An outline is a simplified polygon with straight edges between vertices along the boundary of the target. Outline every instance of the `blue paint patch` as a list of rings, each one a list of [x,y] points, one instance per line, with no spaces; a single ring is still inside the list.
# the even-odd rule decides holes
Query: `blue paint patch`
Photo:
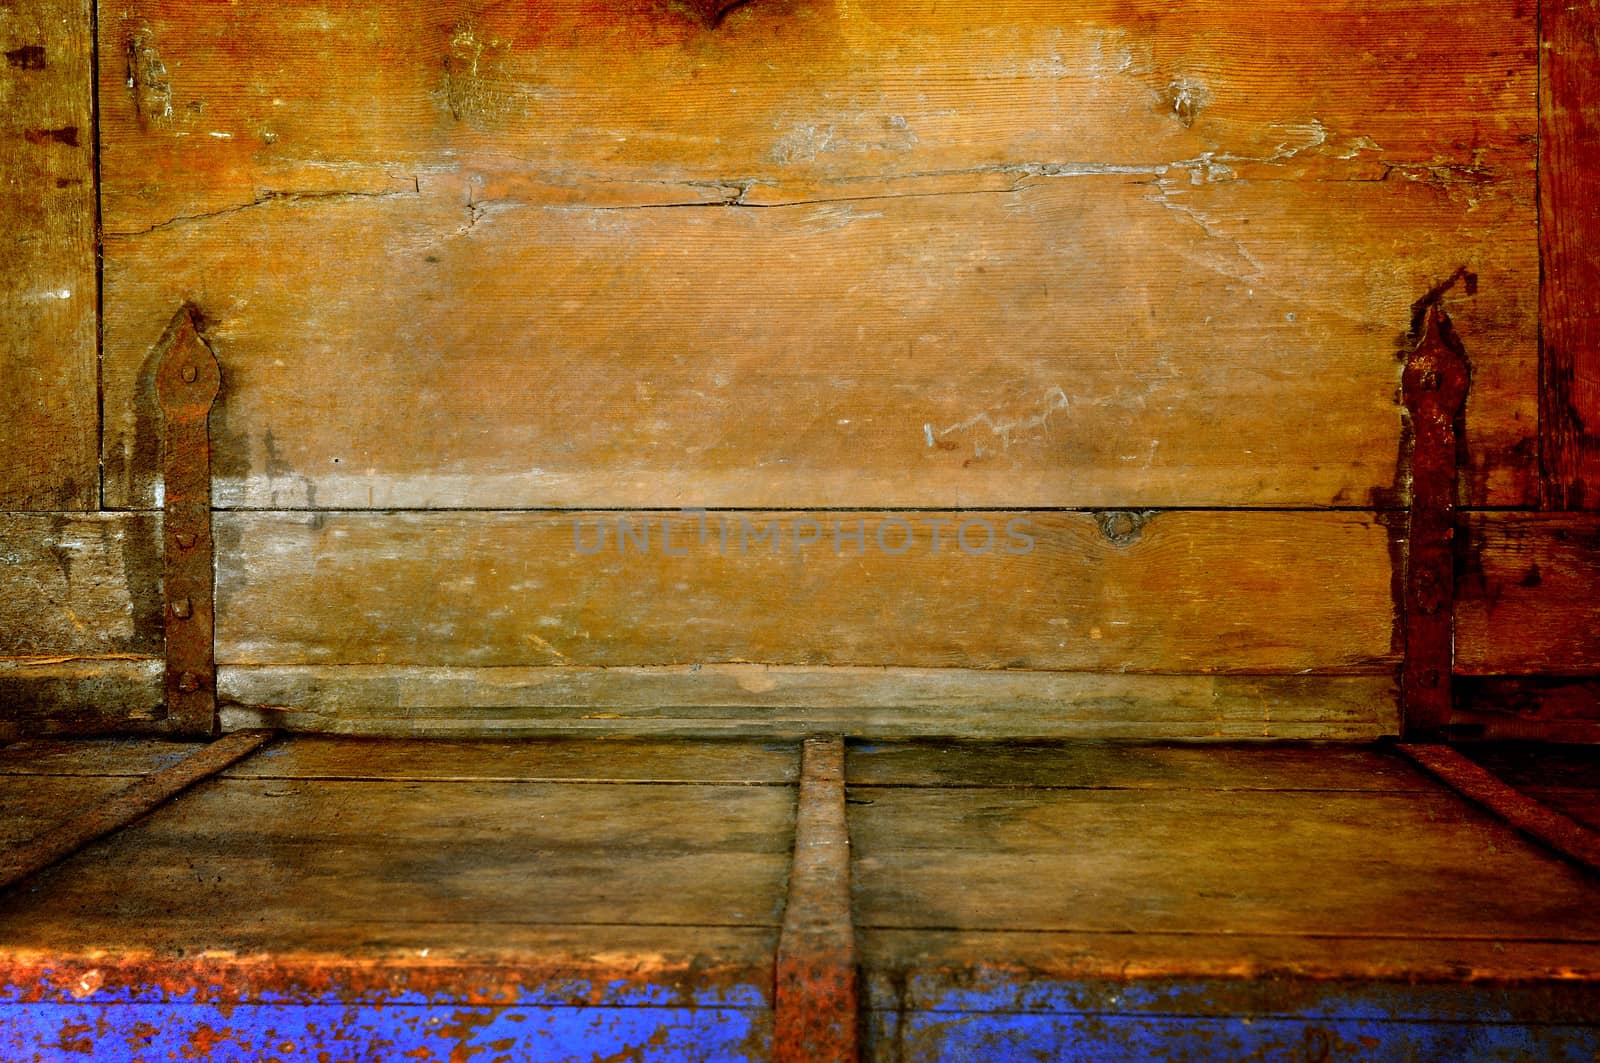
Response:
[[[9,1062],[86,1060],[108,1063],[146,1063],[203,1059],[213,1063],[286,1063],[323,1058],[343,1061],[468,1060],[474,1063],[559,1063],[621,1058],[640,1063],[746,1063],[769,1056],[770,1014],[732,1009],[640,1008],[506,1008],[316,1005],[311,1006],[130,1004],[126,1005],[36,1004],[11,1005],[0,1011],[0,1055]]]

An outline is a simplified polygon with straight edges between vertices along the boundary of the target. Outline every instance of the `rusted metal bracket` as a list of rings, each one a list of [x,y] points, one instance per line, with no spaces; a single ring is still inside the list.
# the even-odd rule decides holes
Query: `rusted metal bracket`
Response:
[[[210,737],[217,731],[214,648],[214,551],[211,520],[211,464],[208,417],[221,385],[220,367],[213,353],[197,332],[194,310],[186,306],[175,316],[164,335],[154,380],[164,422],[163,443],[164,508],[163,536],[164,623],[166,664],[165,687],[168,722],[175,733]]]
[[[1415,344],[1402,371],[1402,394],[1410,419],[1410,500],[1404,575],[1404,618],[1405,654],[1400,681],[1405,734],[1416,737],[1440,737],[1451,719],[1455,583],[1455,558],[1458,426],[1469,387],[1469,367],[1463,348],[1436,297],[1419,305]]]
[[[844,785],[844,746],[842,738],[808,739],[803,748],[793,859],[776,965],[773,1059],[778,1063],[855,1063],[858,1059],[858,976],[851,906],[850,861]]]

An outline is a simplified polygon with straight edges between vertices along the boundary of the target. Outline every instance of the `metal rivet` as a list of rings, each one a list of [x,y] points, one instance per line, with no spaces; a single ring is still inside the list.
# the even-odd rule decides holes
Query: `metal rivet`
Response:
[[[197,377],[197,367],[190,365],[186,365],[181,368],[180,373],[182,380],[187,383],[192,383],[196,381]]]
[[[176,532],[174,535],[175,541],[180,548],[186,550],[192,548],[198,539],[196,533],[182,532]]]
[[[200,689],[200,683],[198,677],[192,671],[185,671],[179,677],[177,683],[177,689],[183,693],[192,693]]]
[[[179,619],[187,619],[191,617],[192,613],[192,604],[190,599],[186,597],[174,600],[171,606],[172,614]]]

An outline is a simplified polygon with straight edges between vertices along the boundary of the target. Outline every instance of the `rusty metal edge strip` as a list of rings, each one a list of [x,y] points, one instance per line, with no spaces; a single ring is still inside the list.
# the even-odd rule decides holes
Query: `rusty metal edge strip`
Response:
[[[773,1056],[775,1063],[854,1063],[859,1057],[859,978],[851,907],[850,856],[844,784],[844,743],[842,738],[814,738],[803,742],[793,854],[785,913],[776,957]]]
[[[1600,874],[1600,834],[1518,790],[1456,750],[1445,745],[1397,743],[1396,748],[1406,757],[1460,795],[1491,812],[1513,827],[1593,873]]]
[[[137,821],[187,788],[231,766],[257,750],[273,736],[273,731],[255,730],[232,733],[209,744],[175,764],[144,777],[0,856],[0,892],[64,859],[95,840]]]

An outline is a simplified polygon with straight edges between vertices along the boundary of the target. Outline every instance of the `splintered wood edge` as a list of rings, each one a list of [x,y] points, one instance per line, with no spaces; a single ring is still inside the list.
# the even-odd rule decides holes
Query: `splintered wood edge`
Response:
[[[152,773],[113,794],[103,802],[81,810],[63,822],[0,857],[0,891],[51,866],[95,840],[135,822],[187,788],[227,768],[254,752],[270,739],[272,731],[256,730],[236,732],[209,744],[174,765]]]
[[[841,737],[807,739],[804,744],[789,889],[776,963],[773,1059],[779,1063],[856,1063],[859,1051],[858,1018],[859,978],[851,909],[850,858],[844,787],[844,743]]]
[[[1458,751],[1443,745],[1402,743],[1395,747],[1405,756],[1462,796],[1491,812],[1518,830],[1540,842],[1591,873],[1600,874],[1600,832],[1596,832],[1511,786]]]

